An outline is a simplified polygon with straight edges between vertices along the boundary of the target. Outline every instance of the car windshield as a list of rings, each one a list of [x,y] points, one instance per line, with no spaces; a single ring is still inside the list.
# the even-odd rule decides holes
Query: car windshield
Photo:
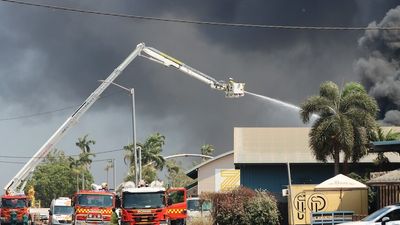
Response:
[[[135,209],[150,208],[160,208],[164,207],[164,192],[143,193],[131,193],[125,192],[123,195],[123,208],[131,208]]]
[[[112,207],[113,205],[113,196],[109,195],[91,194],[82,194],[78,196],[78,204],[81,206],[88,206],[107,207]]]
[[[198,199],[188,199],[187,202],[187,209],[193,211],[201,211],[201,207],[200,200]]]
[[[2,199],[2,207],[5,208],[23,208],[27,206],[26,201],[28,200],[24,199]]]
[[[73,213],[73,207],[69,206],[54,206],[54,214],[56,214],[69,215]]]
[[[390,207],[385,207],[383,208],[382,208],[378,210],[366,217],[361,220],[362,221],[375,221],[380,218],[380,217],[391,209]]]

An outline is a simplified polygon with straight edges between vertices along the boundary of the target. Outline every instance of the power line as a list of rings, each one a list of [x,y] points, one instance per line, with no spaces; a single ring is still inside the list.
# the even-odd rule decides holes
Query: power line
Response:
[[[22,5],[46,8],[54,10],[60,10],[64,11],[98,15],[105,16],[143,20],[158,21],[162,22],[181,23],[185,24],[208,25],[216,26],[239,27],[256,28],[273,29],[296,30],[319,30],[332,31],[339,30],[343,31],[366,30],[400,30],[400,27],[352,27],[330,26],[300,26],[278,25],[259,24],[237,23],[229,23],[210,21],[189,20],[179,19],[174,19],[157,17],[143,16],[127,14],[114,13],[101,11],[89,10],[51,5],[37,3],[27,2],[16,0],[0,0],[0,1]]]
[[[28,162],[14,161],[1,161],[0,159],[0,165],[1,163],[8,164],[25,164]],[[102,162],[111,160],[113,159],[100,159],[96,160],[92,160],[92,162]]]
[[[21,156],[5,155],[0,155],[0,158],[11,158],[26,159],[35,158],[42,159],[47,158],[47,156],[45,157],[35,157]],[[108,150],[99,152],[93,152],[93,154],[97,155],[109,153],[115,152],[124,151],[124,149],[116,149],[112,150]],[[66,155],[66,157],[70,157],[79,156],[79,154],[74,154],[76,155]]]
[[[0,118],[0,122],[2,121],[6,121],[22,119],[29,118],[33,117],[40,116],[53,113],[62,111],[73,108],[78,106],[80,105],[76,105],[74,106],[69,106],[62,108],[56,109],[54,110],[41,112],[32,114],[19,116],[13,117],[4,118]]]
[[[0,118],[0,122],[6,121],[23,119],[40,116],[53,113],[62,111],[70,109],[79,107],[82,104],[79,104],[75,105],[67,106],[65,107],[48,111],[40,112],[26,115],[16,116],[14,117]],[[117,91],[119,92],[111,93],[111,94],[100,97],[99,98],[98,100],[102,100],[103,99],[122,92],[123,91]]]
[[[26,162],[12,161],[0,161],[0,163],[11,164],[25,164]]]

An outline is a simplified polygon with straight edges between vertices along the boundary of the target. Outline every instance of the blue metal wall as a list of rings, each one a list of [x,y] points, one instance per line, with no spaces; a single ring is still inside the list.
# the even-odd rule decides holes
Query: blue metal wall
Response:
[[[265,189],[271,192],[277,193],[281,193],[281,190],[288,185],[288,172],[286,164],[242,164],[237,166],[241,172],[241,185],[254,189]],[[290,164],[292,180],[292,184],[317,184],[333,176],[333,164]]]

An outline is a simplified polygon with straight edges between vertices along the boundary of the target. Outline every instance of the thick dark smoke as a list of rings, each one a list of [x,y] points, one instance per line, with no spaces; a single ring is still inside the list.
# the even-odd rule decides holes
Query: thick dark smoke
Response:
[[[103,79],[141,42],[170,54],[191,66],[220,80],[230,77],[246,82],[247,90],[298,105],[308,96],[316,94],[321,83],[329,79],[339,84],[358,79],[353,70],[353,62],[357,57],[357,40],[363,33],[356,31],[295,31],[179,24],[117,18],[113,17],[59,11],[0,2],[0,118],[16,117],[22,115],[39,113],[81,103],[99,84],[97,80]],[[122,85],[135,88],[138,130],[138,139],[142,140],[152,132],[160,132],[166,136],[165,154],[181,152],[198,152],[201,144],[213,144],[216,148],[216,154],[231,150],[233,145],[233,127],[259,127],[306,126],[300,122],[298,112],[248,96],[233,100],[224,99],[223,94],[209,89],[206,85],[176,71],[165,68],[141,57],[130,64],[116,81]],[[398,0],[379,1],[375,0],[219,0],[84,0],[65,0],[61,1],[36,0],[40,2],[76,8],[147,16],[236,23],[318,26],[365,26],[371,21],[382,18],[388,10],[398,5]],[[69,142],[72,147],[64,150],[71,154],[75,149],[74,142],[80,135],[88,133],[97,142],[96,147],[108,150],[126,145],[131,139],[130,105],[129,96],[114,87],[110,87],[104,95],[120,92],[96,103],[69,134]],[[38,149],[32,146],[40,146],[66,118],[58,114],[47,114],[39,117],[0,123],[0,133],[3,149],[13,149],[13,155],[32,155]],[[396,70],[396,66],[388,67],[386,58],[381,65],[390,73]],[[8,167],[0,163],[0,169],[10,171]],[[368,65],[371,57],[366,57],[363,62]],[[116,153],[109,157],[123,157]]]
[[[368,30],[359,40],[359,44],[364,53],[364,57],[360,58],[355,64],[356,71],[361,77],[363,83],[366,87],[371,95],[376,98],[381,109],[380,116],[384,123],[396,125],[400,125],[400,39],[400,30]],[[387,12],[386,16],[379,22],[373,22],[369,24],[369,27],[400,27],[400,6]]]

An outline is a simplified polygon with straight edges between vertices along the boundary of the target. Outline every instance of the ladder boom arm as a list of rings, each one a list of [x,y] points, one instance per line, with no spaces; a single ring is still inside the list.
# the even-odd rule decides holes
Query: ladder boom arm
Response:
[[[53,148],[62,138],[65,134],[94,103],[104,91],[120,74],[129,64],[131,61],[137,57],[144,47],[144,43],[140,43],[135,49],[100,85],[79,107],[57,130],[34,155],[22,168],[14,177],[3,189],[8,190],[14,193],[24,191],[22,190],[17,190],[30,174],[36,167],[48,154]]]
[[[233,98],[244,96],[244,83],[238,83],[231,80],[227,83],[222,81],[218,81],[211,77],[203,73],[156,49],[150,47],[146,47],[144,43],[140,43],[132,52],[99,86],[61,126],[56,131],[24,166],[4,188],[4,189],[12,192],[23,191],[21,190],[16,190],[20,187],[24,187],[21,182],[26,182],[26,180],[36,167],[48,154],[53,148],[62,138],[71,127],[78,122],[79,118],[89,109],[105,90],[120,74],[137,56],[141,56],[153,61],[157,62],[168,67],[173,67],[190,76],[207,84],[214,89],[225,91],[226,97]]]

